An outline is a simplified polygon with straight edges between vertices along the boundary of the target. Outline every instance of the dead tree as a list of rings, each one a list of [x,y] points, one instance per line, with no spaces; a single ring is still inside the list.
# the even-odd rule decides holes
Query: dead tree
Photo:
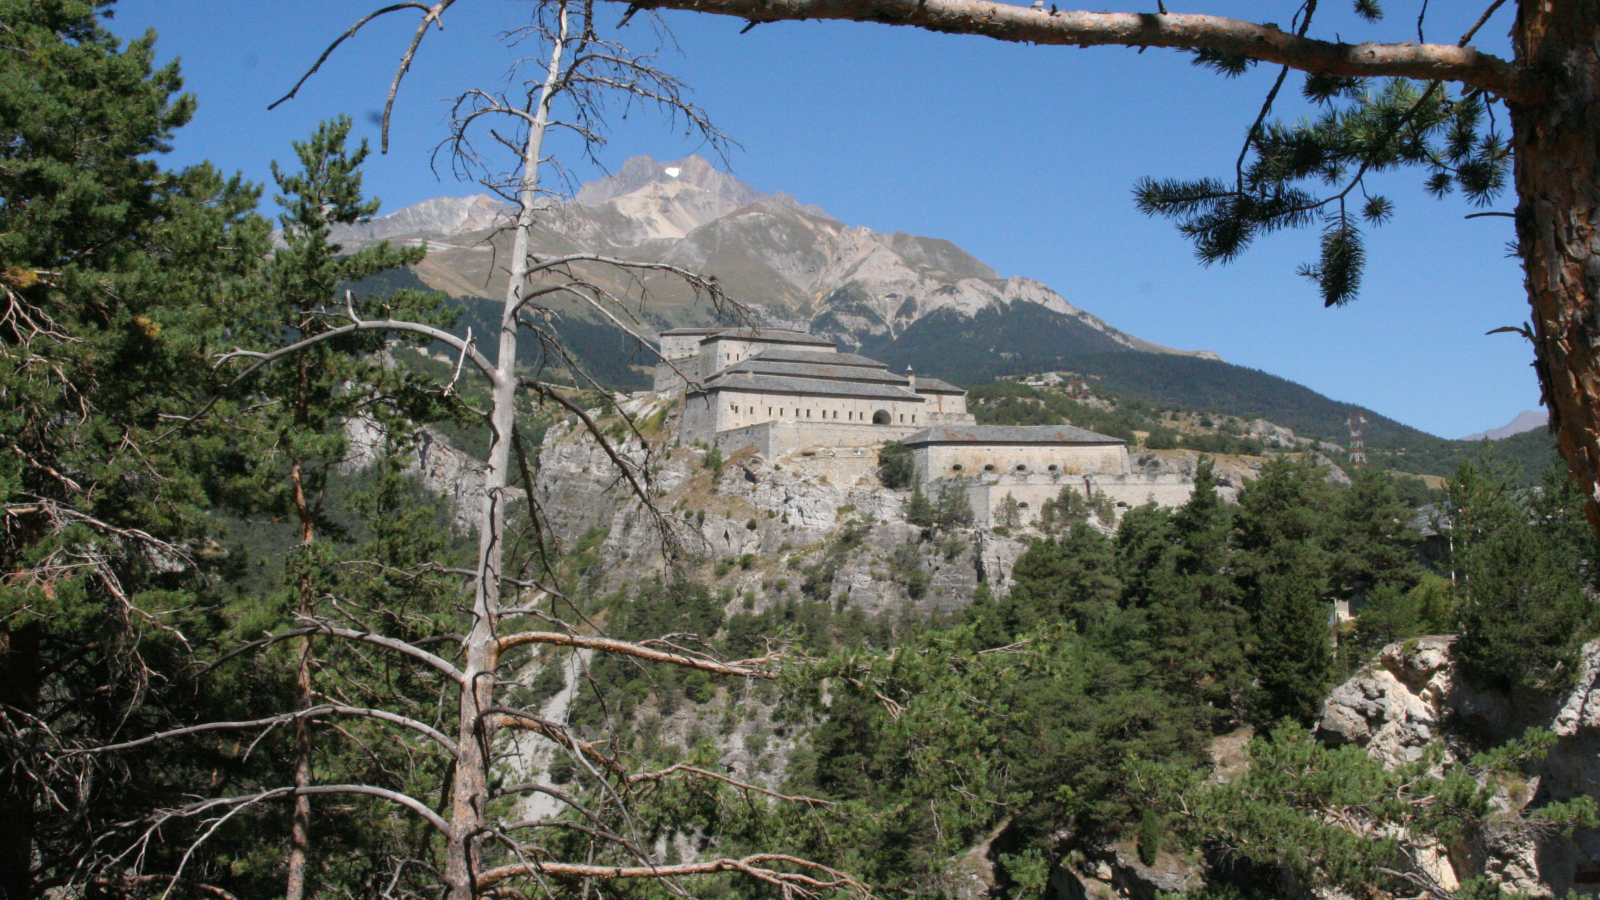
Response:
[[[387,634],[372,616],[332,595],[302,608],[297,627],[265,636],[229,655],[233,657],[315,637],[318,646],[392,655],[435,679],[446,717],[434,722],[380,707],[329,701],[250,719],[199,724],[81,752],[92,754],[123,752],[156,742],[221,734],[263,734],[281,726],[358,721],[386,729],[413,754],[443,758],[448,776],[434,800],[373,784],[325,784],[303,776],[296,783],[203,799],[125,824],[111,863],[137,872],[147,850],[185,829],[190,842],[175,871],[137,874],[171,887],[185,883],[186,869],[207,838],[256,805],[321,795],[377,798],[421,820],[430,834],[417,858],[399,863],[432,874],[448,900],[547,893],[583,880],[668,879],[722,872],[739,873],[780,888],[787,897],[867,890],[843,872],[801,858],[768,854],[666,865],[633,829],[627,811],[633,798],[668,779],[704,779],[779,798],[772,792],[691,766],[636,772],[616,747],[584,740],[565,725],[509,701],[506,680],[540,646],[573,648],[736,678],[773,678],[782,653],[729,662],[684,646],[683,638],[624,642],[558,618],[550,601],[557,593],[545,554],[513,555],[509,511],[518,485],[526,489],[533,529],[542,529],[529,466],[517,429],[516,401],[522,391],[569,410],[610,455],[622,484],[670,539],[673,523],[653,505],[649,459],[622,453],[592,416],[543,370],[528,371],[519,366],[519,350],[529,339],[577,373],[546,313],[556,298],[574,301],[638,337],[635,312],[644,295],[644,274],[676,278],[721,312],[732,306],[713,279],[672,266],[581,254],[546,257],[531,245],[531,233],[543,206],[546,138],[554,128],[570,129],[590,149],[602,140],[601,117],[608,102],[651,104],[717,143],[723,140],[674,79],[594,30],[592,1],[554,0],[536,5],[533,22],[510,37],[541,49],[536,76],[509,78],[520,94],[469,90],[456,99],[450,134],[442,146],[455,164],[514,204],[515,220],[509,224],[508,284],[493,335],[461,336],[423,322],[362,316],[353,301],[317,311],[326,327],[283,347],[234,349],[219,360],[245,377],[318,345],[360,332],[424,338],[446,346],[457,358],[456,377],[477,377],[487,385],[489,402],[476,412],[490,433],[483,497],[476,519],[479,541],[473,569],[431,573],[459,579],[461,631],[418,642]],[[542,781],[493,787],[509,732],[532,733],[562,748],[601,785],[598,801],[585,801]],[[572,815],[518,822],[505,816],[512,799],[532,792],[556,797]],[[581,861],[556,858],[541,836],[575,831],[589,837],[591,853]],[[485,138],[516,161],[502,173],[474,146]]]

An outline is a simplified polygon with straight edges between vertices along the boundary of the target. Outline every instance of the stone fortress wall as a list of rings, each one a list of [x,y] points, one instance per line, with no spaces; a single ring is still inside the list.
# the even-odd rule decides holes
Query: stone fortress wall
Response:
[[[815,424],[799,422],[771,421],[717,433],[713,445],[727,455],[750,445],[769,460],[792,455],[819,456],[825,450],[860,450],[870,452],[875,466],[878,451],[884,443],[903,439],[920,430],[920,426],[881,426],[832,422]]]
[[[1126,447],[1122,442],[1086,443],[931,443],[914,446],[912,456],[918,480],[924,482],[941,479],[962,478],[989,475],[1068,474],[1121,474],[1129,471]]]
[[[1045,503],[1069,487],[1088,497],[1103,495],[1121,509],[1153,502],[1165,506],[1182,505],[1192,492],[1192,484],[1179,476],[1131,473],[1125,442],[1069,426],[978,426],[966,409],[965,391],[937,379],[891,374],[882,363],[838,351],[831,341],[806,334],[769,330],[700,328],[672,330],[661,335],[661,354],[681,371],[658,364],[655,381],[657,391],[685,391],[679,438],[733,454],[750,448],[768,460],[853,480],[874,475],[880,449],[889,441],[903,441],[911,446],[916,486],[932,496],[950,484],[965,489],[979,527],[994,528],[1010,498],[1016,502],[1019,524],[1033,523]]]
[[[700,394],[687,398],[685,413],[686,426],[691,407],[695,408],[695,433],[702,442],[727,431],[776,420],[802,424],[863,426],[867,428],[905,425],[914,431],[927,426],[921,403],[908,400],[805,395],[722,390],[715,395]],[[880,442],[888,438],[876,437],[872,442]],[[854,435],[860,432],[837,432]]]
[[[1118,474],[1011,474],[942,480],[922,485],[924,492],[935,494],[947,484],[958,485],[964,488],[974,512],[974,525],[989,529],[1001,523],[1001,514],[1007,495],[1018,501],[1018,523],[1025,526],[1036,521],[1046,502],[1057,499],[1063,488],[1071,488],[1087,499],[1101,493],[1112,501],[1119,511],[1153,502],[1160,506],[1177,507],[1188,501],[1193,489],[1193,483],[1179,475]]]

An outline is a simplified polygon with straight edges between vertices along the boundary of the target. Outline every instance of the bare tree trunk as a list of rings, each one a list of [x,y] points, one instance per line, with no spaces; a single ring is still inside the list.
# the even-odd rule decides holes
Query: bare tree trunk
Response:
[[[311,811],[311,796],[302,793],[295,797],[292,818],[285,900],[303,900],[306,889],[309,852],[309,834]],[[298,790],[311,786],[312,755],[311,721],[301,716],[294,724],[295,748],[294,784]],[[311,677],[313,642],[310,634],[301,638],[296,678],[299,711],[309,709],[313,704]],[[300,591],[302,615],[309,616],[311,612],[309,578],[302,576]]]
[[[559,4],[559,29],[552,43],[549,67],[523,147],[518,217],[513,235],[509,276],[500,325],[490,413],[491,442],[485,474],[485,491],[480,519],[480,543],[472,626],[465,644],[466,655],[457,740],[458,753],[445,877],[448,900],[474,900],[477,851],[487,814],[489,765],[492,758],[493,727],[484,711],[494,705],[500,652],[498,620],[504,551],[505,489],[509,485],[517,384],[518,317],[530,272],[530,235],[535,219],[542,148],[552,101],[562,79],[569,19],[566,3]]]
[[[1518,59],[1537,93],[1534,103],[1512,103],[1519,250],[1524,263],[1541,384],[1559,446],[1571,472],[1586,489],[1589,522],[1600,529],[1600,319],[1600,170],[1600,0],[1558,0],[1521,3],[1513,35]]]
[[[284,900],[304,900],[307,878],[311,800],[309,794],[301,793],[294,798]],[[314,541],[314,518],[306,495],[303,474],[304,460],[296,458],[292,463],[290,473],[292,497],[301,526],[300,545],[302,550],[308,549]],[[312,750],[311,721],[301,716],[294,723],[295,755],[294,785],[299,790],[311,785]],[[296,673],[297,709],[303,711],[313,706],[311,669],[313,657],[313,640],[309,634],[301,638]],[[299,615],[307,618],[315,611],[309,574],[302,571],[299,581]],[[304,426],[306,418],[306,396],[308,376],[303,361],[300,368],[298,424]]]

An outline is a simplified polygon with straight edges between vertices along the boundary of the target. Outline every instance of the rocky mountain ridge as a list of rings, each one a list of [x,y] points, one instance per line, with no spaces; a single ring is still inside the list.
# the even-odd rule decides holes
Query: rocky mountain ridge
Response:
[[[1461,441],[1500,440],[1547,426],[1549,421],[1548,411],[1541,409],[1522,411],[1504,426],[1483,431],[1460,438]]]
[[[582,186],[571,200],[551,199],[537,229],[535,244],[545,252],[601,252],[643,262],[664,262],[716,275],[732,296],[772,323],[805,325],[856,346],[872,337],[895,336],[932,313],[945,312],[969,318],[982,310],[1003,310],[1018,303],[1037,305],[1126,350],[1217,359],[1207,351],[1177,351],[1127,334],[1074,305],[1043,283],[1023,277],[1005,278],[949,241],[849,226],[783,193],[762,194],[696,155],[667,164],[636,155],[613,174]],[[505,276],[492,261],[503,238],[495,230],[509,221],[506,205],[482,195],[463,199],[439,198],[338,231],[333,238],[351,247],[379,240],[426,242],[435,251],[416,270],[427,285],[458,296],[499,296]],[[662,283],[651,313],[661,327],[705,323],[709,312]]]

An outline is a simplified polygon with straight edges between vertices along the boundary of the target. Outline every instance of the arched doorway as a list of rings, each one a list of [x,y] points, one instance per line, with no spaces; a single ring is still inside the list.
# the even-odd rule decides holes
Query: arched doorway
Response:
[[[889,412],[885,410],[879,410],[873,413],[872,423],[876,425],[886,425],[891,424],[892,418]]]

